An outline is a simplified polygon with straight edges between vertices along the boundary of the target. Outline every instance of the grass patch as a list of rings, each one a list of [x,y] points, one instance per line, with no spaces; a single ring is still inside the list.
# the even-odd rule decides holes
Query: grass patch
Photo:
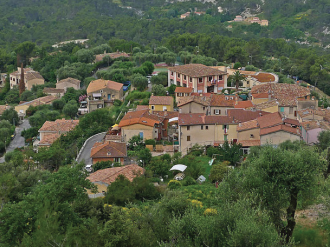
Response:
[[[311,247],[309,246],[318,247],[326,247],[326,245],[327,241],[326,241],[325,237],[320,229],[316,227],[311,228],[302,226],[301,225],[297,225],[294,230],[293,234],[294,240],[298,243],[297,246],[302,247]]]

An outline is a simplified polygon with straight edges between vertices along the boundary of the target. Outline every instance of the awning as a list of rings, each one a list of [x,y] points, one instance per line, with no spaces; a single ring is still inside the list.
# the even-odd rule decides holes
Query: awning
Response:
[[[169,119],[169,123],[170,122],[178,121],[178,117],[174,117],[174,118]]]
[[[101,93],[93,93],[93,97],[101,97]]]
[[[120,129],[118,124],[114,124],[116,125],[113,125],[111,130],[119,130]]]
[[[174,165],[170,170],[170,171],[175,170],[177,170],[182,172],[188,167],[182,164],[176,164],[178,165]]]

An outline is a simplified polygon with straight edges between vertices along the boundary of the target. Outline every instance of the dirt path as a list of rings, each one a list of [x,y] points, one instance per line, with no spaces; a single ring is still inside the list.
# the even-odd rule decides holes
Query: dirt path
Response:
[[[323,204],[319,204],[317,205],[313,205],[304,210],[297,211],[296,215],[295,217],[298,224],[308,227],[312,227],[316,225],[318,220],[322,218],[325,215],[329,215],[329,212],[327,212],[325,207]]]

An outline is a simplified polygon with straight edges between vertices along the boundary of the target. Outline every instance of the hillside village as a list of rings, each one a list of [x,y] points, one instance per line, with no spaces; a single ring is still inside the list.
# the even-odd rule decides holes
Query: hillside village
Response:
[[[56,201],[69,191],[83,198],[85,205],[92,205],[87,214],[108,216],[118,209],[120,213],[139,209],[145,215],[158,205],[171,215],[175,211],[179,200],[187,215],[188,210],[198,208],[197,217],[221,217],[218,198],[235,194],[225,191],[232,181],[248,191],[250,187],[244,187],[240,171],[248,171],[249,181],[261,178],[250,170],[256,165],[262,166],[257,171],[266,170],[269,176],[275,179],[281,175],[271,175],[275,172],[265,165],[272,162],[257,159],[277,159],[275,165],[282,164],[288,177],[297,174],[296,179],[311,180],[325,169],[325,156],[328,145],[326,139],[330,129],[330,110],[327,106],[327,100],[316,92],[316,87],[291,75],[286,76],[273,70],[261,70],[249,64],[231,63],[218,63],[205,56],[201,62],[192,62],[189,53],[181,53],[180,61],[165,47],[158,47],[154,53],[142,54],[137,46],[133,54],[121,51],[112,52],[108,45],[102,45],[92,54],[87,48],[81,48],[84,62],[75,63],[72,67],[66,65],[51,73],[45,73],[44,67],[38,72],[38,64],[45,61],[35,56],[31,66],[22,64],[10,73],[2,73],[1,80],[2,103],[0,107],[0,168],[7,174],[34,174],[28,182],[42,181],[46,187],[50,181],[59,181],[57,187],[62,188],[45,197]],[[8,184],[5,179],[0,181],[6,193],[0,194],[4,207],[9,207],[10,201],[18,200],[18,205],[24,201],[20,187]],[[285,198],[296,192],[288,189],[292,184],[285,179],[282,193]],[[16,185],[23,186],[24,177],[17,175]],[[148,246],[153,246],[160,238],[156,233]],[[61,52],[55,52],[44,59],[52,60],[54,56],[62,56]],[[283,238],[276,231],[270,230],[279,241]],[[287,171],[285,160],[295,171]],[[109,241],[103,236],[100,245]],[[288,221],[301,222],[286,216]],[[301,209],[293,205],[294,212]],[[132,245],[142,240],[132,240]],[[267,184],[269,180],[264,180],[261,184]],[[263,188],[258,185],[253,190]],[[20,233],[25,239],[23,229]]]

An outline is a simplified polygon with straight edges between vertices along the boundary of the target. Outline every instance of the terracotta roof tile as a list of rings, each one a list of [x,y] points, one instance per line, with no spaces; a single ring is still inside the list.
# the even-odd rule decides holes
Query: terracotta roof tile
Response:
[[[108,141],[106,142],[96,142],[93,146],[91,150],[91,158],[110,158],[123,157],[127,157],[127,152],[126,143],[114,142]]]
[[[261,99],[268,98],[268,93],[258,93],[256,94],[252,94],[253,98],[257,99]]]
[[[201,77],[205,76],[222,75],[226,74],[228,73],[200,64],[185,64],[187,65],[182,65],[173,67],[169,67],[168,70],[186,75],[192,77]]]
[[[200,104],[204,106],[209,106],[211,99],[211,97],[203,96],[186,96],[184,97],[180,97],[180,98],[177,104],[178,107],[185,105],[189,103],[194,102],[198,104]]]
[[[276,113],[271,113],[264,116],[258,117],[257,120],[259,125],[261,129],[266,128],[273,126],[279,125],[283,123],[282,118],[279,112],[274,112]]]
[[[238,126],[237,127],[237,131],[240,132],[238,131],[243,131],[256,128],[259,128],[259,125],[257,120],[255,119],[253,120],[248,121],[241,123],[240,122]]]
[[[217,94],[213,94],[211,97],[210,106],[221,106],[234,107],[236,103],[236,98],[237,96],[230,95],[226,95],[220,94],[222,95]]]
[[[81,81],[75,78],[68,77],[68,78],[63,79],[57,82],[57,84],[59,84],[67,82],[74,84],[80,87],[80,83]]]
[[[47,94],[50,93],[48,94],[53,93],[59,93],[59,94],[63,93],[64,95],[64,89],[49,88],[45,88],[44,87],[43,92]]]
[[[55,100],[57,99],[57,97],[52,95],[47,96],[41,97],[31,101],[27,102],[25,102],[18,105],[20,106],[24,105],[31,106],[29,105],[36,106],[42,105],[46,104],[49,104]]]
[[[72,130],[73,129],[79,124],[79,120],[72,120],[58,119],[54,121],[46,121],[43,125],[39,130],[39,132],[44,131],[48,132],[52,132],[65,133]]]
[[[288,125],[283,125],[272,126],[274,127],[265,128],[260,130],[260,136],[265,135],[276,132],[281,131],[290,132],[288,133],[294,134],[300,136],[300,132],[299,128],[295,128],[287,126]]]
[[[296,106],[297,104],[297,99],[302,97],[309,96],[310,94],[310,89],[300,86],[294,84],[272,83],[264,83],[266,84],[257,85],[252,88],[251,93],[254,94],[267,93],[271,94],[271,98],[273,99],[277,99],[277,102],[278,100],[280,106]]]
[[[108,80],[99,79],[97,80],[91,81],[87,89],[87,93],[90,93],[101,90],[102,89],[108,88],[111,89],[118,91],[122,89],[124,84]]]
[[[271,100],[266,102],[257,104],[250,108],[248,109],[254,108],[252,109],[261,110],[266,109],[271,107],[278,106],[278,104],[279,104],[277,100],[275,99],[276,100]]]
[[[235,104],[234,108],[240,108],[245,109],[251,107],[253,107],[253,105],[252,101],[248,100],[249,101],[238,101],[236,105]]]
[[[39,72],[32,71],[27,73],[26,72],[25,77],[27,80],[40,79],[44,80],[44,79]]]
[[[189,87],[176,87],[175,93],[192,93],[193,92],[193,88]]]
[[[306,131],[314,129],[321,128],[323,130],[330,130],[330,126],[328,122],[324,121],[305,121],[301,123],[301,125]]]
[[[243,146],[241,147],[247,147],[256,146],[260,146],[261,142],[260,144],[260,140],[241,140],[237,142]]]
[[[145,110],[149,110],[149,106],[147,105],[137,105],[136,110],[137,111]]]
[[[179,112],[175,112],[163,111],[153,111],[152,115],[153,114],[166,119],[172,119],[170,118],[178,117],[179,116]]]
[[[244,122],[256,119],[256,118],[266,115],[271,113],[260,111],[253,111],[242,109],[227,109],[227,115],[233,117],[236,121],[240,122]]]
[[[275,81],[275,79],[274,75],[273,75],[270,73],[257,73],[256,75],[252,75],[250,76],[255,78],[260,82],[271,82]]]
[[[173,101],[173,97],[169,96],[151,96],[149,101],[149,105],[171,105]]]
[[[58,133],[53,133],[55,134],[49,134],[45,136],[44,137],[38,144],[38,145],[43,146],[49,146],[53,144],[60,136]]]
[[[300,125],[299,121],[295,119],[285,118],[283,122],[286,124],[295,125],[296,126],[300,126]]]
[[[109,168],[105,169],[99,170],[89,175],[89,176],[86,178],[92,182],[102,182],[108,184],[110,184],[115,181],[118,176],[121,175],[125,176],[128,180],[132,182],[135,177],[143,174],[145,170],[141,167],[135,164],[131,164],[126,166]]]
[[[149,113],[149,110],[143,110],[141,111],[127,112],[125,116],[122,119],[119,124],[119,127],[122,127],[136,124],[140,124],[152,127],[156,124],[158,124],[162,122],[162,119],[159,117],[155,115]]]
[[[206,116],[205,114],[201,113],[180,113],[179,115],[178,124],[181,126],[195,125],[210,124],[210,125],[217,124],[236,124],[235,120],[231,117],[227,116]]]

